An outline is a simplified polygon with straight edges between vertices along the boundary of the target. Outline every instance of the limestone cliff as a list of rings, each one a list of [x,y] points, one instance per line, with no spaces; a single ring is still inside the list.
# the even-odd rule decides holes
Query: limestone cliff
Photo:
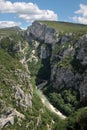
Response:
[[[0,30],[0,129],[9,124],[12,124],[12,126],[15,122],[15,117],[17,117],[17,120],[21,120],[24,119],[25,115],[24,115],[23,111],[26,112],[27,110],[32,108],[32,104],[33,90],[30,79],[30,74],[24,66],[20,63],[20,59],[21,59],[23,54],[20,51],[22,45],[23,47],[23,41],[25,44],[25,40],[22,41],[22,39],[21,34],[18,34],[18,30],[14,30],[16,29],[14,28],[11,28],[11,34],[10,35],[10,29],[4,30]],[[14,34],[13,36],[12,33]],[[7,33],[8,31],[9,33]],[[13,31],[12,30],[13,29]]]
[[[33,40],[38,39],[39,41],[43,41],[45,43],[49,44],[53,44],[54,43],[55,44],[58,40],[58,36],[57,38],[58,34],[57,32],[54,28],[50,28],[44,24],[43,24],[39,22],[35,21],[32,25],[33,26],[30,26],[27,30],[27,36],[30,42],[30,40]]]
[[[51,61],[51,81],[53,85],[54,88],[59,89],[61,87],[67,87],[67,88],[71,87],[71,88],[79,90],[80,94],[80,99],[81,99],[86,96],[87,96],[87,85],[86,81],[87,75],[87,50],[86,52],[87,44],[87,40],[86,35],[78,36],[77,38],[74,34],[71,36],[62,36],[62,37],[58,43],[56,45],[55,49],[53,49],[53,51]]]
[[[39,48],[37,51],[39,55],[39,58],[44,59],[50,58],[50,64],[51,68],[50,81],[52,85],[55,89],[58,89],[62,87],[71,88],[78,90],[79,90],[80,95],[80,99],[81,99],[86,96],[87,96],[87,85],[86,81],[87,75],[87,36],[86,32],[76,32],[72,31],[66,32],[60,32],[52,27],[52,28],[47,26],[47,25],[42,22],[35,21],[27,30],[26,33],[26,37],[28,41],[32,44],[35,42],[33,41],[38,41],[39,43],[37,48]],[[50,43],[50,47],[48,46]],[[75,28],[74,25],[73,28]]]
[[[69,114],[70,114],[76,110],[77,101],[76,98],[78,98],[78,102],[82,101],[87,98],[87,26],[85,26],[67,23],[62,24],[58,23],[46,21],[42,22],[43,21],[35,21],[29,26],[27,30],[23,31],[17,27],[6,29],[1,29],[0,32],[0,106],[0,127],[2,128],[4,127],[8,129],[22,129],[48,129],[47,125],[48,126],[53,126],[57,121],[55,117],[50,114],[47,110],[42,104],[37,95],[35,89],[35,85],[39,84],[39,88],[45,86],[44,91],[47,91],[48,97],[53,99],[53,106],[55,101],[59,101],[56,103],[57,106],[62,105],[58,109],[64,112],[64,107],[66,108]],[[41,87],[40,83],[44,84]],[[79,99],[78,96],[78,92],[79,94]],[[34,87],[34,92],[33,90]],[[12,124],[10,125],[7,124]]]

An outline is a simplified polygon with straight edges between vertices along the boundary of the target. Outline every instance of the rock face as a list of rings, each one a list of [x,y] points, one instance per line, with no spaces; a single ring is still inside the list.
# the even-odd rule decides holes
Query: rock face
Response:
[[[33,91],[32,86],[30,82],[30,77],[29,73],[25,72],[22,71],[24,70],[19,69],[17,70],[14,71],[16,72],[10,72],[9,76],[7,78],[7,76],[3,78],[2,83],[9,87],[8,88],[7,92],[2,92],[7,90],[2,90],[5,88],[1,88],[0,93],[0,98],[1,96],[0,102],[0,106],[1,104],[0,109],[1,114],[0,117],[0,128],[2,128],[6,125],[8,124],[12,124],[13,126],[14,122],[14,119],[16,115],[18,119],[20,118],[24,118],[24,115],[14,109],[17,108],[15,107],[23,109],[26,112],[27,109],[31,109],[32,107],[32,101]],[[14,73],[15,77],[17,77],[17,82],[14,78],[14,81],[13,79],[9,79],[10,75],[10,74]],[[5,100],[5,96],[7,97]]]
[[[45,46],[42,45],[40,49],[40,57],[41,59],[45,59],[49,57],[51,54],[49,47]]]
[[[28,70],[29,65],[28,67],[27,63],[29,63],[32,70],[34,70],[32,66],[37,67],[33,76],[37,76],[37,85],[38,88],[43,88],[43,86],[48,85],[52,85],[52,87],[56,90],[60,90],[66,88],[71,88],[75,90],[79,91],[80,96],[80,100],[83,100],[86,96],[87,98],[87,34],[83,34],[79,35],[72,33],[63,33],[62,35],[53,28],[48,27],[47,25],[43,24],[40,22],[35,21],[27,30],[23,32],[19,31],[20,30],[16,28],[16,38],[20,38],[21,36],[21,42],[20,39],[16,39],[10,35],[4,35],[0,36],[0,98],[1,96],[0,103],[0,108],[1,106],[0,115],[1,113],[0,120],[0,128],[2,128],[8,124],[10,124],[9,123],[13,125],[15,121],[14,122],[15,116],[16,116],[20,124],[20,119],[24,119],[26,117],[19,111],[21,110],[25,114],[26,112],[31,110],[32,106],[33,91],[32,86],[30,80],[30,74]],[[30,118],[29,116],[29,120],[34,118],[32,118],[32,113]],[[28,45],[24,46],[27,41]],[[39,74],[42,79],[38,78]],[[32,125],[32,121],[31,120],[30,125]],[[26,41],[25,43],[22,38]],[[42,84],[38,85],[40,82]],[[22,34],[19,35],[19,32]],[[38,75],[36,72],[38,71]]]
[[[41,59],[45,59],[49,57],[51,54],[51,52],[50,47],[47,46],[51,46],[51,48],[54,48],[55,45],[58,41],[58,33],[55,29],[51,28],[50,28],[44,24],[43,24],[39,22],[35,21],[36,22],[33,22],[31,26],[27,28],[29,29],[26,30],[26,37],[27,41],[33,45],[39,42],[39,44],[37,48],[38,48],[38,54]]]
[[[74,75],[71,70],[68,70],[68,69],[58,68],[56,69],[56,72],[55,75],[53,76],[54,79],[53,79],[52,83],[53,82],[53,86],[54,88],[58,89],[58,87],[63,87],[68,85],[68,87],[72,87],[72,84],[74,82]],[[55,77],[55,78],[54,77]]]
[[[39,42],[38,49],[39,58],[42,60],[44,59],[44,60],[48,58],[49,56],[51,63],[50,61],[51,68],[51,72],[50,79],[52,86],[56,89],[60,89],[61,87],[72,88],[78,90],[79,90],[80,95],[80,99],[81,99],[86,96],[87,96],[87,85],[86,81],[87,77],[87,34],[80,35],[72,33],[66,33],[61,36],[59,34],[56,30],[47,26],[46,25],[36,21],[27,29],[26,34],[27,39],[31,42],[31,45],[35,40]],[[48,46],[49,44],[50,46],[50,47]]]
[[[27,36],[28,40],[33,40],[38,39],[39,41],[43,41],[45,43],[51,44],[55,44],[58,40],[57,34],[58,36],[58,34],[55,29],[47,27],[47,26],[39,22],[35,21],[32,25],[33,26],[30,26],[27,30]]]
[[[51,61],[51,82],[54,88],[59,89],[62,87],[65,87],[70,88],[70,87],[74,89],[79,90],[80,94],[80,99],[82,99],[87,96],[87,81],[86,83],[87,75],[87,43],[87,39],[86,35],[81,36],[80,35],[78,39],[75,38],[73,34],[72,36],[63,36],[60,41],[61,42],[58,42],[54,50],[53,51]]]
[[[20,119],[24,119],[24,115],[19,112],[16,110],[12,108],[9,108],[6,112],[6,114],[5,112],[2,116],[1,114],[0,123],[0,128],[3,128],[5,125],[9,124],[13,125],[14,124],[14,120],[15,116],[19,117]]]

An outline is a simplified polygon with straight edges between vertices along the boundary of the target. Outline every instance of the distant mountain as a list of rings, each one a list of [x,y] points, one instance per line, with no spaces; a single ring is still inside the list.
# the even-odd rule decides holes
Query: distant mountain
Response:
[[[4,28],[0,29],[1,30],[8,30],[6,29],[11,30],[21,31],[22,29],[21,28],[17,26],[13,26],[13,27]]]

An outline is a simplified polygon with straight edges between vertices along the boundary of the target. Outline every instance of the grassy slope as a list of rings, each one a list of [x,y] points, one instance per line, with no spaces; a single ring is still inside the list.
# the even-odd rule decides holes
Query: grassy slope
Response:
[[[15,43],[19,41],[23,42],[22,30],[18,27],[10,27],[12,28],[8,28],[0,29],[0,37],[9,37],[13,39]]]
[[[79,24],[72,23],[64,22],[48,21],[38,21],[47,25],[48,25],[48,26],[53,28],[60,32],[77,32],[75,33],[79,32],[86,33],[87,31],[87,25]]]
[[[35,128],[35,129],[42,130],[40,129],[45,130],[43,129],[47,130],[47,124],[52,127],[53,126],[52,121],[53,119],[56,123],[61,120],[55,115],[51,113],[44,107],[39,98],[36,94],[35,89],[35,85],[34,80],[32,83],[34,91],[33,92],[33,96],[32,103],[33,101],[32,112],[29,108],[27,111],[25,111],[16,106],[14,97],[13,96],[15,92],[14,91],[12,88],[12,84],[17,83],[19,81],[17,76],[15,76],[15,72],[17,69],[21,69],[22,71],[26,71],[24,66],[14,57],[13,57],[6,52],[4,48],[4,50],[0,48],[0,91],[2,94],[0,96],[1,103],[2,103],[0,107],[0,114],[3,113],[4,113],[4,109],[10,106],[11,107],[16,108],[17,110],[25,115],[25,119],[19,122],[18,124],[18,120],[16,117],[14,125],[9,125],[3,128],[2,130],[22,130],[26,129],[26,125],[27,126],[29,127],[27,129],[31,130]],[[4,36],[12,38],[12,39],[17,41],[17,44],[21,37],[17,30],[11,29],[7,28],[9,29],[1,29],[0,32],[0,36]],[[39,118],[42,118],[40,119],[40,123],[37,127],[37,123]],[[5,103],[4,105],[2,102],[3,100]],[[27,86],[23,85],[25,88],[26,90],[26,87]],[[10,93],[10,97],[9,95]]]
[[[52,120],[56,121],[55,122],[55,126],[56,125],[58,124],[56,123],[61,121],[56,115],[51,113],[50,111],[45,108],[41,102],[41,101],[37,95],[36,96],[35,83],[34,79],[32,80],[33,90],[34,88],[33,94],[33,96],[32,103],[33,101],[32,112],[29,108],[27,111],[23,111],[25,110],[23,109],[18,108],[15,104],[15,99],[13,98],[14,90],[13,90],[11,85],[9,81],[12,81],[16,83],[18,80],[16,76],[15,78],[14,72],[16,69],[20,69],[24,71],[25,71],[25,69],[23,65],[17,60],[11,57],[8,53],[3,51],[3,50],[0,49],[0,90],[2,94],[1,93],[0,100],[6,101],[5,102],[5,104],[2,104],[0,107],[0,113],[3,113],[5,108],[9,106],[17,109],[17,110],[25,115],[25,119],[21,121],[19,122],[21,123],[18,123],[18,119],[16,118],[15,117],[15,121],[14,125],[9,125],[3,128],[2,130],[25,130],[27,125],[29,127],[26,129],[33,130],[31,129],[45,130],[43,129],[47,130],[48,129],[47,127],[47,123],[51,128],[53,127]],[[40,121],[38,126],[37,127],[37,123],[39,119],[40,117]],[[4,82],[4,79],[7,79],[7,82]],[[9,95],[10,93],[10,97]]]
[[[18,84],[18,76],[15,76],[15,72],[18,68],[19,69],[24,72],[25,71],[26,71],[24,67],[18,60],[11,57],[8,53],[3,50],[0,49],[0,104],[1,102],[0,107],[0,114],[3,113],[6,108],[10,106],[13,108],[17,106],[16,105],[14,97],[14,91],[12,87],[15,83],[15,85]],[[10,97],[9,95],[10,93]]]

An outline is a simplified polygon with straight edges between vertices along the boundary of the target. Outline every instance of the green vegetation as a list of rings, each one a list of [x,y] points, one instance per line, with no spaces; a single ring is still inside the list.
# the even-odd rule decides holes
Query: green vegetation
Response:
[[[15,75],[15,71],[19,69],[20,70],[25,71],[25,69],[23,65],[16,59],[15,59],[8,54],[8,53],[3,51],[3,50],[0,49],[0,90],[2,94],[0,95],[0,99],[4,100],[6,102],[6,106],[8,106],[10,104],[14,106],[14,101],[16,100],[12,97],[15,97],[13,96],[14,90],[12,88],[12,84],[13,86],[15,82],[16,85],[18,82],[18,76]],[[0,114],[3,109],[4,105],[2,103],[0,108],[3,108],[0,110]],[[10,93],[10,97],[9,95]]]
[[[26,70],[25,68],[19,61],[16,57],[11,56],[8,51],[9,50],[10,42],[8,37],[4,37],[1,43],[2,46],[0,50],[0,93],[1,91],[0,98],[0,114],[4,113],[6,108],[11,107],[17,110],[23,114],[25,115],[25,119],[21,119],[19,120],[15,115],[15,123],[12,125],[8,123],[5,127],[2,128],[2,130],[23,130],[27,129],[32,130],[32,129],[45,130],[43,129],[48,130],[48,126],[49,127],[53,128],[54,124],[56,125],[60,120],[56,115],[52,113],[47,109],[44,107],[41,101],[37,95],[36,93],[35,84],[35,78],[34,78],[38,71],[39,67],[36,63],[36,69],[35,66],[35,62],[30,63],[32,64],[30,70],[32,72],[31,76],[31,80],[33,87],[33,94],[32,105],[32,109],[28,108],[26,112],[22,107],[16,105],[16,101],[14,97],[15,93],[15,88],[14,90],[12,86],[17,85],[22,83],[22,82],[19,78],[19,76],[14,73],[19,73],[16,71],[21,70],[22,72],[26,72]],[[27,88],[27,80],[25,83],[23,80],[23,90],[28,92],[29,90],[25,89]],[[30,64],[28,64],[29,66],[30,68]],[[39,62],[38,65],[40,65]],[[10,97],[9,95],[10,93]]]
[[[87,65],[82,65],[80,60],[75,57],[77,56],[74,56],[73,61],[72,59],[71,64],[73,67],[74,72],[79,72],[77,73],[83,74],[86,69],[87,69]]]
[[[65,50],[66,50],[71,47],[74,48],[76,47],[74,46],[72,40],[70,40],[64,44],[61,44],[60,41],[58,42],[53,50],[53,54],[57,54],[61,53]],[[74,38],[74,40],[75,40],[75,39]]]
[[[15,58],[17,58],[17,59],[21,57],[18,51],[19,51],[19,47],[21,44],[21,48],[24,44],[25,40],[23,39],[22,32],[18,30],[14,27],[14,28],[0,29],[0,34],[1,38],[0,43],[0,48],[4,50],[9,53],[9,54]]]
[[[58,66],[64,68],[71,68],[71,63],[73,59],[73,57],[70,53],[69,55],[65,56],[63,59],[58,62]]]
[[[74,113],[64,121],[63,121],[57,122],[59,123],[55,125],[53,129],[54,130],[86,130],[87,128],[87,108],[84,108],[80,109],[76,112]]]
[[[23,111],[25,110],[23,109],[20,108],[20,109],[15,106],[15,108],[25,115],[25,119],[23,119],[19,121],[17,117],[15,117],[15,122],[12,126],[11,123],[9,126],[9,124],[3,128],[1,129],[4,130],[23,130],[27,129],[32,130],[32,129],[39,130],[48,130],[48,125],[52,130],[57,124],[57,123],[61,121],[61,119],[57,116],[49,111],[49,110],[44,107],[41,101],[37,95],[36,93],[35,84],[35,80],[33,76],[31,81],[32,81],[34,91],[33,92],[32,107],[32,109],[27,109],[27,111]],[[7,101],[9,101],[9,98],[11,98],[11,94],[8,99],[6,96],[7,99]],[[13,105],[12,104],[12,102],[8,102],[6,103]],[[8,94],[8,90],[4,87],[4,90],[5,88]],[[9,93],[11,93],[11,90],[9,90]],[[4,96],[3,99],[5,98]],[[6,93],[4,94],[6,95]]]
[[[15,123],[12,125],[7,125],[1,130],[46,130],[50,129],[55,130],[86,130],[87,128],[87,109],[86,107],[78,110],[78,106],[79,107],[87,106],[87,97],[85,97],[80,103],[79,95],[78,91],[75,90],[71,88],[65,88],[64,86],[60,86],[57,90],[50,86],[50,81],[49,81],[51,73],[50,58],[50,56],[46,59],[41,60],[39,57],[39,50],[42,45],[47,49],[47,47],[52,51],[50,46],[47,45],[43,43],[37,48],[36,49],[33,45],[31,46],[27,46],[27,49],[23,51],[25,52],[22,54],[18,54],[18,56],[16,51],[13,51],[13,47],[16,45],[21,44],[22,49],[26,48],[25,47],[25,42],[19,30],[11,28],[9,29],[1,29],[0,31],[0,35],[4,37],[0,40],[0,114],[4,113],[6,108],[11,107],[17,110],[26,116],[25,117],[24,119],[18,119],[15,115]],[[11,87],[13,86],[17,86],[18,84],[22,87],[23,91],[28,93],[30,91],[27,87],[27,81],[21,81],[23,80],[18,78],[21,77],[15,74],[20,73],[18,70],[22,72],[26,72],[26,70],[24,66],[19,62],[20,57],[24,57],[24,54],[28,65],[28,67],[30,72],[31,78],[31,82],[33,86],[32,108],[33,109],[29,108],[25,110],[21,108],[23,107],[17,106],[14,96],[16,90]],[[60,32],[62,33],[60,35],[67,32],[68,33],[79,33],[79,35],[75,35],[73,41],[78,39],[80,37],[76,37],[78,36],[84,34],[82,33],[87,33],[87,26],[78,24],[67,23],[63,22],[57,22],[51,21],[53,22],[45,21],[40,21],[49,26],[54,28]],[[46,87],[42,90],[46,95],[51,103],[59,110],[63,113],[68,116],[65,120],[60,119],[58,116],[52,113],[44,106],[39,98],[36,93],[36,87],[35,89],[36,84],[41,84],[39,83],[44,80],[48,80],[48,86],[44,86]],[[56,66],[64,69],[72,67],[74,72],[77,72],[81,74],[86,70],[86,66],[81,65],[79,60],[77,60],[75,56],[73,56],[71,52],[70,52],[61,59],[61,58],[54,61],[59,66]],[[61,54],[69,47],[73,47],[75,50],[76,46],[72,44],[74,43],[69,41],[63,45],[61,45],[59,40],[59,42],[55,48],[52,53],[57,55]],[[35,62],[35,58],[31,61],[28,59],[32,57],[31,56],[32,50],[35,50],[35,55],[37,59],[38,57],[38,62]],[[85,50],[86,52],[86,47]]]
[[[51,46],[46,44],[42,42],[37,46],[39,47],[35,47],[35,46],[32,42],[32,45],[29,45],[26,55],[26,60],[28,60],[27,64],[28,64],[29,71],[31,72],[31,76],[36,76],[36,84],[37,84],[41,83],[39,82],[43,80],[48,80],[50,77],[50,55],[49,57],[45,59],[41,59],[40,56],[41,47],[43,46],[44,47],[47,49],[50,48],[49,52],[50,51],[51,53]],[[36,51],[35,52],[35,54],[33,54],[33,57],[36,57],[34,58],[32,58],[32,50]],[[37,63],[36,61],[37,59]]]
[[[6,36],[4,37],[9,36],[14,36],[16,39],[20,39],[20,37],[18,38],[19,34],[21,37],[20,31],[21,33],[21,29],[17,27],[10,27],[12,28],[8,28],[0,29],[0,36]]]
[[[67,119],[67,130],[86,130],[87,128],[87,108],[83,108],[81,109],[80,109]]]
[[[6,52],[4,50],[0,49],[0,65],[5,68],[5,69],[10,71],[13,70],[20,69],[25,70],[24,66],[16,59],[11,56]],[[2,70],[4,70],[3,68]]]
[[[38,21],[47,25],[48,25],[48,26],[53,28],[62,33],[67,33],[65,32],[70,33],[70,32],[73,33],[71,32],[78,33],[82,33],[80,34],[85,33],[87,33],[87,26],[86,25],[78,24],[71,23],[65,22],[49,21]]]
[[[50,63],[50,58],[45,58],[47,59],[42,59],[41,64],[42,62],[42,65],[38,71],[36,79],[36,84],[40,84],[41,79],[42,81],[45,80],[49,80],[50,78],[50,72],[51,74],[50,70],[51,72]]]
[[[17,55],[16,50],[13,50],[13,47],[16,46],[16,42],[14,40],[10,40],[10,38],[9,37],[5,37],[1,39],[0,44],[1,48],[5,51],[7,52],[12,56],[16,57],[16,53]]]
[[[74,112],[75,112],[76,109],[78,105],[79,101],[79,96],[78,92],[75,91],[77,90],[74,90],[70,88],[71,89],[67,89],[65,88],[64,90],[64,87],[60,87],[62,88],[58,90],[56,90],[53,88],[51,87],[53,86],[48,87],[46,86],[43,91],[44,91],[44,92],[48,97],[48,98],[53,105],[59,110],[63,113],[68,116],[72,114]]]
[[[34,59],[31,63],[29,60],[28,65],[29,69],[31,73],[31,76],[36,76],[38,72],[39,68],[40,70],[41,64],[40,59],[35,65],[35,63]]]

